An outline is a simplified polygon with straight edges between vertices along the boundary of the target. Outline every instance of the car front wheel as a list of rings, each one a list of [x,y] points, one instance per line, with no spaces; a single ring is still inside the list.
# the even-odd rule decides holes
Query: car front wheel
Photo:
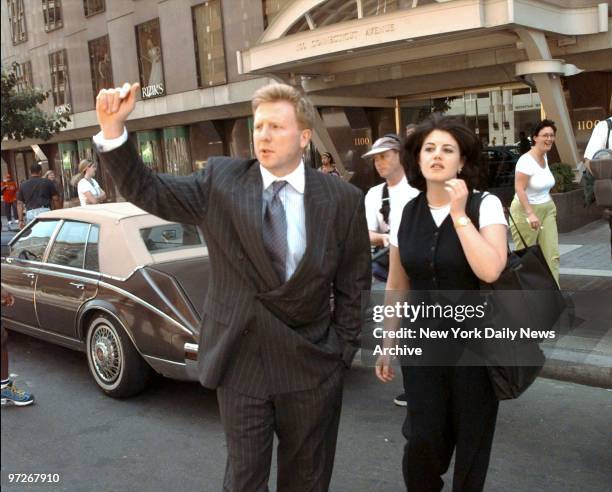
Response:
[[[119,324],[107,315],[98,314],[93,317],[88,326],[86,342],[88,365],[94,379],[103,392],[112,397],[119,398],[125,398],[136,395],[146,387],[150,379],[152,370],[136,350],[128,336]]]

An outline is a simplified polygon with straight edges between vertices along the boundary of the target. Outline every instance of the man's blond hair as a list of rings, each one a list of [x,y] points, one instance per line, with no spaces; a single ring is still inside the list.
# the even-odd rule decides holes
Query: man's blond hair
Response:
[[[265,103],[285,101],[290,103],[294,108],[298,124],[301,129],[312,129],[314,124],[314,108],[311,102],[301,93],[295,88],[286,84],[276,83],[272,83],[257,90],[254,94],[252,100],[252,109],[254,114],[260,104]]]

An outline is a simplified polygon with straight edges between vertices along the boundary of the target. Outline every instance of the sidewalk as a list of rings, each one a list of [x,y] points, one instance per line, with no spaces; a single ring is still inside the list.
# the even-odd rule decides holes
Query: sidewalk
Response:
[[[612,262],[610,254],[610,229],[607,221],[599,220],[569,233],[559,234],[561,258],[561,286],[563,290],[573,292],[572,298],[575,302],[576,316],[584,320],[570,335],[563,336],[553,347],[542,346],[548,359],[541,376],[595,386],[612,388]]]

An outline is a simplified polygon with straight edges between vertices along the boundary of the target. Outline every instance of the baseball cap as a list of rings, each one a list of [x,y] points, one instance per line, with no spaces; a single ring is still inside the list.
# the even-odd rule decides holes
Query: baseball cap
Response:
[[[386,135],[376,140],[372,146],[371,150],[362,155],[362,158],[368,158],[373,156],[384,152],[388,150],[393,150],[400,151],[400,141],[398,137],[393,135]]]

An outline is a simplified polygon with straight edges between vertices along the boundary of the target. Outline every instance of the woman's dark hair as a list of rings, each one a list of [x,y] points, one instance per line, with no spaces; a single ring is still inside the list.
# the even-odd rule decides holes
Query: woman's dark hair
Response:
[[[538,136],[541,130],[546,127],[551,127],[553,130],[556,135],[556,133],[557,129],[553,120],[545,119],[540,122],[533,128],[531,136],[532,138]]]
[[[480,163],[480,151],[481,147],[479,138],[467,125],[460,120],[435,113],[419,124],[414,131],[405,141],[401,160],[410,185],[422,191],[426,191],[426,181],[420,169],[419,162],[420,152],[425,139],[432,131],[437,130],[449,133],[458,143],[461,157],[464,161],[464,165],[459,177],[466,181],[468,190],[478,189],[483,190],[485,181]]]

